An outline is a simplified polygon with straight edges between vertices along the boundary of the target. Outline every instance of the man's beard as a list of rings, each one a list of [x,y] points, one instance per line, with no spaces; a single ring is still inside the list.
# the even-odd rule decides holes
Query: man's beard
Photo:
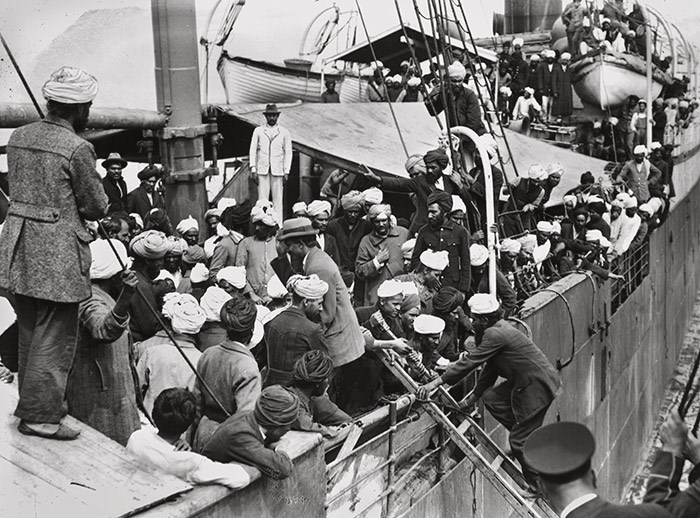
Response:
[[[315,323],[320,323],[321,321],[321,313],[319,310],[318,312],[314,311],[305,311],[305,316],[306,314],[307,319]]]

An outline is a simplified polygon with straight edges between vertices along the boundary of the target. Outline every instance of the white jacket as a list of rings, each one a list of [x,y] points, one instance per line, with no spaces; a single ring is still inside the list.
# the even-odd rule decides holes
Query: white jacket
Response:
[[[613,249],[619,256],[626,252],[636,235],[641,223],[641,218],[635,214],[634,218],[629,218],[624,211],[617,219],[610,222],[611,234],[610,240],[613,246]]]
[[[284,176],[289,174],[292,162],[292,143],[291,136],[288,130],[278,125],[272,126],[265,124],[254,129],[249,152],[250,166],[252,171],[260,175]]]

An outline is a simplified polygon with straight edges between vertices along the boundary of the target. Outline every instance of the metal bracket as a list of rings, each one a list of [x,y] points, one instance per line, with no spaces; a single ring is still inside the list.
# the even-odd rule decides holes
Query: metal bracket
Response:
[[[178,138],[186,138],[190,139],[218,132],[217,125],[216,123],[210,123],[204,124],[183,127],[166,127],[158,131],[158,137],[163,140],[168,140]]]

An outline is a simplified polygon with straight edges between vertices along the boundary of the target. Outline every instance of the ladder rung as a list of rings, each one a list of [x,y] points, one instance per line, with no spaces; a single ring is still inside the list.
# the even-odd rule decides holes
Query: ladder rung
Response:
[[[499,470],[504,460],[504,457],[498,456],[497,456],[491,464],[491,466],[492,470],[497,471]]]

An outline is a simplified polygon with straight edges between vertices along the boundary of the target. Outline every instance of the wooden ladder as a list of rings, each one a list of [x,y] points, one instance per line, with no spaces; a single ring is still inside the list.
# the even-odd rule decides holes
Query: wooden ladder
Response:
[[[540,498],[534,499],[523,496],[520,491],[527,491],[529,487],[517,465],[513,461],[469,415],[463,414],[465,419],[459,426],[455,425],[444,413],[435,401],[422,402],[424,408],[436,422],[442,425],[457,446],[481,473],[506,500],[521,518],[558,518],[557,514],[548,503]],[[385,351],[375,351],[385,365],[412,395],[416,392],[418,385],[402,366],[391,359]],[[442,403],[455,409],[459,408],[457,402],[442,385],[436,392]],[[482,448],[483,452],[464,435],[467,431],[471,433]],[[519,487],[513,486],[512,481]]]

